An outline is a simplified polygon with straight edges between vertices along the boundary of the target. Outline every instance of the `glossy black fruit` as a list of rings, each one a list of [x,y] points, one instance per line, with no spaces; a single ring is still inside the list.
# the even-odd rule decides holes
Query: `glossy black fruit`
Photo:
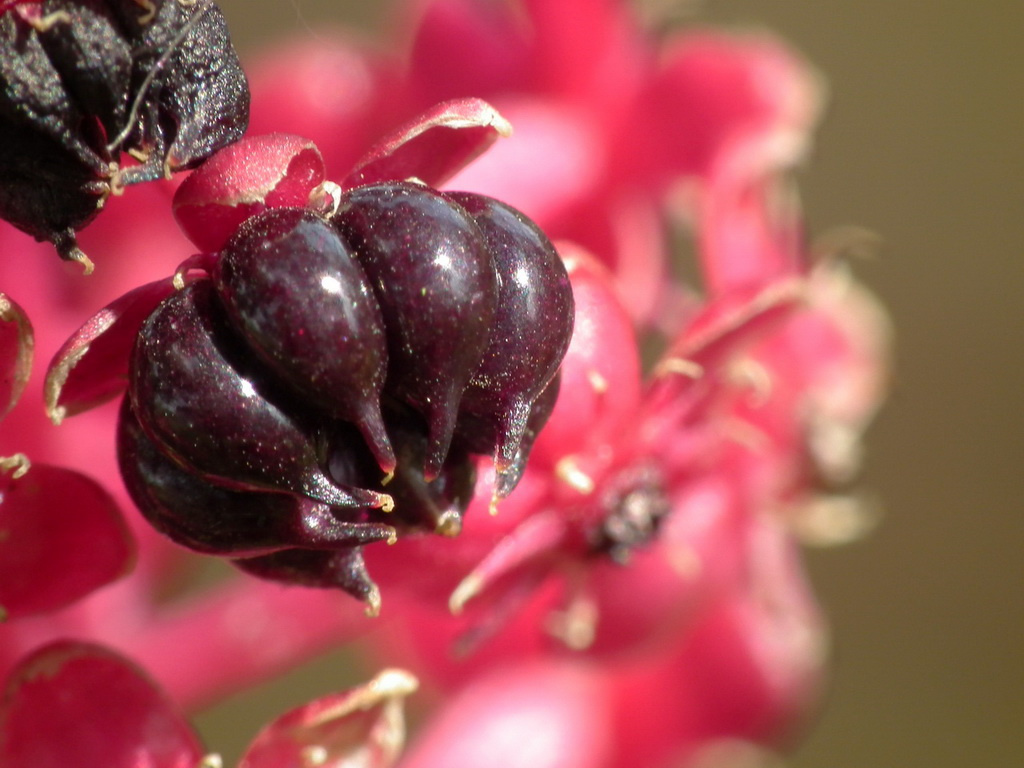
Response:
[[[372,615],[379,613],[381,601],[379,589],[368,575],[360,548],[345,548],[332,551],[303,549],[288,549],[261,556],[232,560],[234,565],[244,571],[261,578],[302,586],[341,589],[367,604],[367,614]]]
[[[264,210],[243,224],[220,253],[203,254],[186,262],[182,274],[209,273],[163,301],[141,326],[131,362],[129,396],[122,415],[119,454],[128,491],[155,526],[187,547],[231,557],[237,567],[266,579],[345,589],[376,611],[381,597],[365,570],[361,545],[407,534],[458,535],[474,491],[479,455],[493,455],[497,472],[493,502],[509,495],[523,474],[535,437],[552,412],[559,391],[558,369],[573,331],[573,299],[564,267],[548,239],[521,213],[493,199],[466,193],[444,194],[416,183],[390,182],[347,190],[329,221],[302,208]]]
[[[213,282],[233,324],[269,368],[295,391],[332,416],[357,424],[385,474],[395,470],[395,456],[384,427],[380,404],[387,363],[387,345],[381,313],[367,279],[353,258],[348,245],[325,220],[303,209],[283,208],[268,210],[248,220],[230,240],[212,269]]]
[[[307,431],[278,404],[289,400],[272,392],[251,353],[230,328],[210,280],[200,280],[167,298],[141,327],[132,357],[130,389],[132,407],[147,434],[165,451],[200,474],[244,490],[280,490],[300,494],[331,505],[347,507],[378,507],[391,502],[381,495],[355,488],[338,488],[323,471],[317,448]],[[294,409],[302,414],[301,404],[293,402]]]
[[[428,481],[423,474],[429,445],[426,428],[421,416],[403,407],[391,404],[385,412],[387,427],[398,452],[396,472],[384,483],[368,486],[387,492],[395,502],[388,521],[399,528],[399,533],[427,531],[449,536],[457,535],[462,528],[462,517],[472,498],[476,480],[476,461],[463,446],[452,446],[435,478]],[[333,436],[329,472],[335,481],[343,485],[363,483],[374,473],[357,441],[352,439],[351,430],[338,429]]]
[[[493,198],[471,193],[445,193],[472,216],[482,232],[498,278],[498,302],[485,353],[463,394],[460,406],[461,416],[472,416],[474,421],[488,423],[487,433],[494,436],[493,444],[480,452],[494,453],[499,474],[505,473],[515,461],[520,449],[534,403],[554,376],[567,350],[573,329],[574,303],[568,276],[560,257],[549,240],[535,224],[519,211]]]
[[[129,398],[124,398],[119,416],[118,431],[118,454],[121,473],[130,496],[143,514],[154,527],[176,542],[199,552],[222,555],[254,556],[292,547],[334,549],[393,539],[394,528],[384,523],[344,519],[353,512],[349,509],[333,510],[327,505],[299,495],[277,492],[236,490],[216,485],[173,460],[146,436],[132,410]]]
[[[386,392],[415,407],[426,418],[430,435],[425,467],[428,478],[437,475],[449,447],[463,391],[479,364],[487,345],[497,299],[497,279],[482,234],[468,213],[433,189],[413,183],[394,182],[355,188],[344,195],[333,222],[352,247],[376,294],[387,330],[389,362]]]

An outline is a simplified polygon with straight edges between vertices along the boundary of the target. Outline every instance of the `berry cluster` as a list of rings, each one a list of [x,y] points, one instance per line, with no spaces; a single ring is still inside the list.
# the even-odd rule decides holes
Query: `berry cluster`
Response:
[[[77,246],[75,232],[96,217],[108,196],[128,185],[196,166],[218,149],[238,139],[248,126],[249,90],[219,8],[210,0],[0,0],[0,193],[0,217],[39,239],[53,241],[60,255],[90,264]],[[139,164],[121,168],[121,152],[129,153]]]
[[[543,233],[521,213],[491,198],[469,193],[446,193],[412,182],[387,182],[348,189],[330,217],[297,207],[270,208],[246,220],[218,253],[187,262],[206,271],[164,300],[141,326],[132,357],[119,431],[119,458],[127,487],[141,510],[159,530],[192,549],[230,556],[244,569],[269,578],[344,589],[376,608],[379,597],[363,566],[360,545],[417,530],[457,535],[475,484],[476,455],[493,455],[497,475],[496,500],[510,493],[520,477],[536,433],[550,414],[557,395],[557,372],[571,336],[574,311],[569,279],[558,255]]]

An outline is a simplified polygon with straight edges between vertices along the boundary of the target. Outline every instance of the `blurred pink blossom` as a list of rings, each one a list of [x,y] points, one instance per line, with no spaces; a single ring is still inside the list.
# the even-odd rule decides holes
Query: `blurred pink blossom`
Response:
[[[491,516],[493,475],[486,466],[459,538],[415,537],[365,548],[368,565],[383,587],[383,614],[371,621],[344,595],[235,577],[176,603],[157,598],[191,558],[155,534],[132,509],[117,475],[113,446],[115,407],[105,404],[54,426],[45,418],[43,385],[48,364],[86,317],[98,318],[128,291],[167,278],[194,250],[170,214],[176,180],[131,189],[81,234],[81,245],[98,266],[88,279],[9,226],[0,225],[0,286],[34,322],[36,351],[30,386],[0,428],[0,457],[24,453],[36,464],[24,479],[3,479],[0,526],[46,546],[29,566],[10,558],[0,539],[0,601],[13,620],[0,627],[0,676],[13,670],[0,711],[0,758],[25,760],[45,743],[55,750],[32,764],[126,766],[147,750],[152,765],[193,766],[204,753],[176,707],[193,709],[335,645],[367,634],[382,664],[410,669],[437,705],[406,751],[384,745],[396,721],[352,715],[355,698],[375,712],[392,699],[371,686],[322,699],[268,726],[241,762],[247,768],[285,768],[321,747],[326,765],[586,767],[696,765],[730,749],[784,749],[812,710],[826,673],[827,629],[801,567],[799,540],[841,540],[844,521],[833,514],[858,507],[845,493],[858,468],[860,437],[884,395],[889,330],[884,312],[834,253],[811,254],[788,173],[805,155],[821,103],[817,76],[786,45],[766,35],[685,29],[655,36],[620,0],[525,0],[520,4],[435,0],[409,3],[402,55],[381,52],[330,35],[287,43],[250,63],[253,142],[274,131],[301,136],[323,159],[305,167],[310,185],[402,177],[406,162],[434,182],[452,188],[487,193],[521,209],[556,239],[576,296],[576,328],[561,374],[561,397],[516,491]],[[402,132],[411,118],[448,99],[485,98],[515,130],[470,164],[487,141],[418,142]],[[76,742],[42,715],[67,687],[66,717],[88,716],[103,744]],[[26,333],[2,324],[0,358],[9,381],[24,381]],[[126,334],[106,360],[93,345],[105,397],[118,393]],[[700,285],[673,278],[674,243],[687,237],[694,245]],[[191,188],[217,189],[218,174],[200,171],[182,185],[178,219],[222,214],[180,210]],[[15,592],[7,568],[29,573],[41,588]],[[32,482],[63,498],[58,502],[24,501]],[[113,690],[127,691],[116,710],[92,704]],[[138,722],[147,711],[162,725],[159,739]],[[127,570],[137,549],[137,567],[117,584],[96,589]],[[71,636],[100,646],[46,644]],[[391,689],[398,699],[413,692],[410,682]],[[81,548],[93,559],[66,568]],[[84,356],[96,338],[77,341]],[[101,390],[84,387],[81,403]]]

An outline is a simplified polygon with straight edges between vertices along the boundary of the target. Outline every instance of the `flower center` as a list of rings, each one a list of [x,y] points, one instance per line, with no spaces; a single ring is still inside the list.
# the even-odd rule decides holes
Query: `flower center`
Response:
[[[649,465],[630,468],[620,473],[609,486],[602,499],[604,515],[599,528],[591,535],[591,546],[594,553],[605,554],[621,564],[627,562],[633,549],[647,544],[656,536],[662,519],[670,509],[663,476],[657,469]]]

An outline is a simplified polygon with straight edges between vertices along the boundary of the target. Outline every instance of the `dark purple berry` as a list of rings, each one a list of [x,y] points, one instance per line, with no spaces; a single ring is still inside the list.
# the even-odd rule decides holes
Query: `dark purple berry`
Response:
[[[430,440],[424,469],[429,480],[439,472],[450,443],[462,393],[477,367],[487,344],[496,304],[496,277],[479,228],[463,209],[432,189],[412,183],[394,182],[354,188],[345,194],[333,221],[355,250],[358,260],[371,282],[383,314],[388,340],[389,367],[385,391],[421,411],[427,422]]]
[[[255,576],[288,584],[324,588],[339,588],[367,604],[366,612],[373,617],[379,613],[381,601],[379,589],[367,573],[361,550],[357,548],[333,550],[288,549],[261,556],[232,560],[233,564],[240,569]]]
[[[288,399],[271,392],[254,357],[230,328],[210,280],[200,280],[164,300],[142,326],[133,351],[129,388],[133,409],[146,432],[164,451],[201,474],[241,489],[290,491],[338,507],[383,506],[391,501],[375,492],[352,488],[341,489],[322,471],[316,447],[304,428],[277,403]],[[292,403],[296,412],[302,412],[301,403]]]
[[[305,497],[281,492],[241,491],[215,485],[165,455],[153,441],[146,436],[132,410],[129,398],[124,398],[119,417],[117,447],[121,473],[130,496],[143,514],[154,527],[178,543],[198,552],[237,556],[253,556],[291,547],[331,549],[393,539],[395,529],[383,523],[337,519],[329,506]],[[343,515],[351,515],[351,509],[338,510]]]
[[[540,431],[549,419],[557,401],[560,385],[561,373],[557,373],[531,405],[527,420],[514,457],[504,468],[498,469],[494,489],[494,499],[504,499],[514,490],[525,470],[531,449]],[[487,454],[497,442],[497,423],[493,418],[481,417],[469,412],[462,412],[454,443],[474,453]]]
[[[134,0],[47,0],[0,5],[0,183],[0,216],[40,240],[52,241],[62,257],[88,262],[77,246],[75,232],[95,218],[109,195],[125,185],[157,178],[200,163],[214,151],[242,137],[248,121],[249,92],[219,8],[209,0],[187,3],[176,0],[152,0],[150,11]],[[119,166],[121,152],[131,152],[142,164],[123,169]]]
[[[357,424],[385,474],[394,471],[396,459],[386,433],[380,409],[380,398],[386,372],[387,346],[381,313],[367,280],[346,243],[328,223],[304,209],[280,208],[266,211],[248,220],[228,242],[212,269],[212,278],[231,321],[272,371],[296,391],[327,413]]]
[[[459,415],[473,415],[475,421],[493,422],[494,443],[480,452],[494,453],[499,474],[505,472],[516,459],[534,402],[554,376],[566,352],[572,333],[574,317],[574,303],[568,276],[560,257],[549,240],[535,224],[519,211],[492,198],[472,193],[445,193],[472,216],[482,232],[499,280],[498,303],[485,353],[480,365],[464,390]]]
[[[476,480],[476,463],[465,449],[456,446],[449,451],[437,476],[428,482],[423,475],[428,447],[428,438],[421,416],[404,408],[389,408],[385,413],[388,430],[398,451],[396,472],[386,483],[375,487],[387,492],[395,502],[388,519],[402,531],[427,531],[449,536],[456,536],[462,528],[462,517],[472,498]],[[332,478],[341,485],[361,482],[368,474],[367,462],[362,456],[358,442],[340,431],[335,434],[329,467]]]
[[[561,381],[560,372],[553,378],[532,404],[525,428],[515,457],[505,469],[498,471],[494,488],[494,499],[506,498],[515,488],[525,470],[531,449],[538,435],[552,414],[558,398]]]

